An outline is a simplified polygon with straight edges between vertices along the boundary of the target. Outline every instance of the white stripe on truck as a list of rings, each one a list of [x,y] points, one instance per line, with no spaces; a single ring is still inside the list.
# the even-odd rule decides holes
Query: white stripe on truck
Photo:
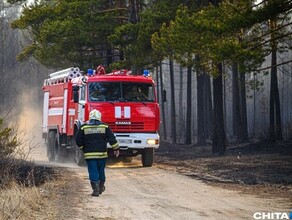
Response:
[[[63,115],[63,108],[53,108],[49,109],[48,115],[51,116]]]
[[[121,112],[121,107],[120,106],[116,106],[115,109],[115,118],[121,118],[122,113]]]
[[[130,106],[129,108],[129,106],[125,106],[124,109],[124,118],[131,118]]]

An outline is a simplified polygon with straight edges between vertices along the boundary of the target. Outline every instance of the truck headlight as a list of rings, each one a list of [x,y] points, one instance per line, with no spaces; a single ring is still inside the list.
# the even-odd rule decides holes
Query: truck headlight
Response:
[[[150,145],[158,145],[159,141],[158,139],[147,139],[147,144]]]

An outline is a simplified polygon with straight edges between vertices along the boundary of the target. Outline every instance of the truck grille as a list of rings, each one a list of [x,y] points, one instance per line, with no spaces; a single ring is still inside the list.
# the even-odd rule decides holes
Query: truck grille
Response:
[[[144,123],[142,122],[131,122],[131,124],[130,125],[120,124],[116,124],[115,122],[111,122],[107,124],[111,127],[112,130],[116,132],[117,131],[124,131],[139,130],[143,130],[144,128]]]

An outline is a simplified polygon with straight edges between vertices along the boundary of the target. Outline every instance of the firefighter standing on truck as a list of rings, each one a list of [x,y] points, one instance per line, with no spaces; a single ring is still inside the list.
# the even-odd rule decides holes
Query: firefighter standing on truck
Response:
[[[106,160],[108,156],[107,151],[107,141],[111,145],[114,151],[115,157],[119,156],[119,145],[114,134],[109,126],[101,121],[101,113],[97,110],[92,110],[89,115],[89,121],[81,126],[77,133],[76,142],[79,147],[84,154],[84,157],[87,163],[90,182],[93,190],[92,196],[99,196],[105,189],[105,179],[106,181],[105,172]]]

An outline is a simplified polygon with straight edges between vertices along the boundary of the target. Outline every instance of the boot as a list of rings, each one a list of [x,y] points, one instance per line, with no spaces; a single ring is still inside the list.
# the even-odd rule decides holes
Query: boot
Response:
[[[99,181],[91,181],[91,185],[93,190],[93,193],[90,195],[97,197],[99,196]]]
[[[101,193],[105,191],[105,184],[104,186],[105,182],[106,181],[100,181],[99,188],[99,194],[103,194]]]

